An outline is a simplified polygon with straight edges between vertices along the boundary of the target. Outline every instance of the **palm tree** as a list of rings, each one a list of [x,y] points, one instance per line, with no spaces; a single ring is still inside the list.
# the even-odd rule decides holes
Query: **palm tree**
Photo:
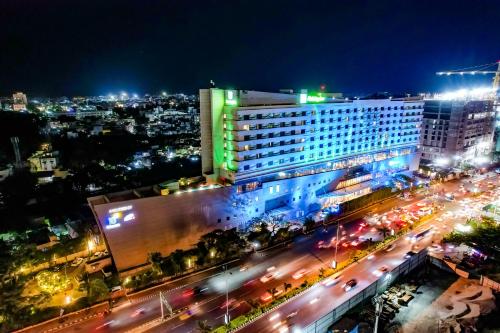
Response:
[[[322,278],[324,277],[325,270],[322,266],[319,270],[319,277]]]
[[[268,291],[271,295],[273,300],[275,299],[275,295],[277,291],[277,288],[274,287],[270,289],[267,289],[267,293]]]
[[[390,231],[390,229],[386,226],[382,226],[376,229],[381,233],[382,233],[384,239],[385,239]]]
[[[289,289],[293,288],[292,287],[292,285],[290,283],[284,282],[283,287],[284,285],[284,292],[286,293],[288,290]]]
[[[208,333],[212,331],[212,327],[209,325],[208,324],[207,320],[202,320],[204,321],[198,320],[197,322],[197,326],[196,328],[198,332],[203,333]]]

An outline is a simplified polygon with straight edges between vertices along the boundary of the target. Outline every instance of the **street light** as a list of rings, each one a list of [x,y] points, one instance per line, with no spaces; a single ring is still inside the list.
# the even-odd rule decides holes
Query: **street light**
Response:
[[[336,269],[337,265],[337,254],[338,250],[339,236],[340,224],[340,220],[338,220],[336,234],[335,251],[334,256],[334,260],[332,263],[332,268]]]
[[[226,294],[226,312],[224,320],[226,325],[229,325],[230,321],[229,312],[229,307],[228,288],[228,278],[227,265],[224,265],[225,276]],[[231,274],[233,273],[228,273]]]

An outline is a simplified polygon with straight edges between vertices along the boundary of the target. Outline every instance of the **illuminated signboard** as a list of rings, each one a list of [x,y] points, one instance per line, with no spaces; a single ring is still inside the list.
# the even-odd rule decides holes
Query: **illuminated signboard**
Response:
[[[317,103],[324,102],[326,99],[326,97],[320,96],[306,95],[308,94],[303,93],[299,95],[299,102],[300,104],[313,103]]]
[[[228,105],[235,106],[237,105],[236,92],[232,90],[227,90],[226,93],[225,100],[225,104]]]
[[[128,222],[133,221],[136,217],[134,212],[132,212],[133,207],[130,204],[129,206],[125,206],[113,208],[109,210],[106,219],[106,229],[112,229],[119,228],[123,222]]]

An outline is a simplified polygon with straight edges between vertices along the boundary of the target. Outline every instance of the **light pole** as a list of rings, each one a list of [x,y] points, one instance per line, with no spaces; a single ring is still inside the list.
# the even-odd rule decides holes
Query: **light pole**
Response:
[[[229,326],[230,321],[229,314],[229,308],[228,289],[228,278],[227,269],[227,265],[228,264],[224,265],[225,275],[226,294],[226,309],[225,320],[225,324]]]
[[[340,220],[338,220],[336,234],[336,242],[335,247],[334,260],[334,264],[332,264],[332,268],[336,269],[337,265],[337,254],[338,250],[339,236],[340,224]]]
[[[378,331],[378,326],[379,318],[382,312],[384,300],[381,296],[375,296],[372,300],[375,306],[375,316],[374,333],[377,333]]]

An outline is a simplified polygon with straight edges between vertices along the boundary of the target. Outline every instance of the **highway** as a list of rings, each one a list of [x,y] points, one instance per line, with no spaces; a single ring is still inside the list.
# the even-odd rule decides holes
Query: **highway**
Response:
[[[59,329],[55,327],[45,327],[39,332],[146,332],[196,332],[197,322],[206,320],[210,326],[215,327],[223,323],[226,310],[226,282],[227,284],[230,317],[235,318],[251,309],[251,303],[269,301],[260,299],[271,288],[284,289],[284,282],[297,286],[313,274],[317,275],[320,268],[331,265],[334,252],[332,248],[322,250],[317,246],[319,241],[329,241],[337,232],[334,224],[326,229],[318,228],[314,233],[296,238],[290,247],[276,249],[253,254],[240,265],[229,269],[227,273],[217,270],[196,275],[164,286],[165,294],[172,308],[182,310],[176,315],[164,321],[158,320],[160,313],[160,306],[157,289],[144,292],[139,296],[133,296],[131,302],[126,302],[114,308],[110,314],[84,321]],[[406,239],[398,239],[392,251],[379,251],[372,260],[365,259],[344,270],[341,278],[342,282],[328,287],[318,284],[304,294],[241,330],[248,332],[262,332],[297,331],[329,311],[378,278],[372,272],[385,265],[390,269],[403,261],[404,256],[412,247]],[[387,212],[393,207],[411,206],[413,210],[421,198],[416,198],[410,201],[392,199],[350,216],[343,224],[340,234],[353,241],[362,235],[374,236],[373,228],[367,226],[359,231],[364,215]],[[439,201],[444,203],[445,208],[421,228],[431,225],[436,227],[437,232],[420,241],[418,246],[428,246],[433,241],[437,241],[455,225],[457,219],[441,217],[445,211],[462,209],[457,201],[449,202]],[[346,294],[341,287],[342,283],[354,277],[359,284]],[[352,246],[345,248],[340,245],[338,255],[338,262],[349,258]],[[459,182],[450,182],[439,186],[449,192],[458,192]],[[261,277],[270,273],[275,274],[268,282],[262,282]],[[294,279],[293,275],[302,269],[305,270],[304,276]],[[291,319],[284,320],[292,313]]]

